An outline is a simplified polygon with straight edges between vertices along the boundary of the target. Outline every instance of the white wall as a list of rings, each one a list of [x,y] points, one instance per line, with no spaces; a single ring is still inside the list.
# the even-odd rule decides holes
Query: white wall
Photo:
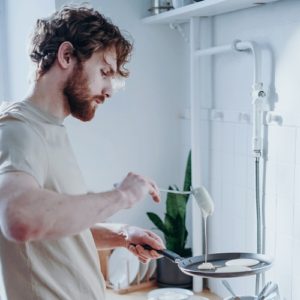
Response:
[[[126,1],[118,0],[111,1],[91,1],[92,5],[122,29],[128,31],[134,40],[134,52],[129,67],[131,74],[127,81],[125,90],[119,92],[97,110],[96,117],[89,123],[83,123],[69,117],[66,122],[76,154],[90,190],[97,191],[111,189],[114,183],[118,182],[130,171],[140,173],[152,178],[163,188],[174,183],[182,186],[183,182],[185,163],[189,147],[189,121],[183,120],[178,117],[189,101],[187,91],[184,87],[189,84],[185,75],[188,71],[188,67],[184,44],[181,36],[176,32],[164,26],[153,27],[142,24],[141,18],[148,13],[149,1],[130,0]],[[140,203],[130,210],[121,211],[112,217],[110,221],[129,223],[152,229],[154,225],[147,219],[146,212],[153,211],[163,216],[165,209],[165,201],[158,205],[149,198],[145,202]],[[68,1],[57,1],[57,9]]]
[[[0,48],[0,102],[5,101],[18,101],[23,100],[26,95],[29,88],[29,83],[28,76],[31,64],[27,52],[28,37],[34,25],[37,18],[47,16],[55,10],[55,4],[54,0],[47,1],[31,0],[27,1],[9,0],[0,0],[0,41],[1,39]],[[0,299],[5,300],[6,298],[0,271]]]
[[[5,101],[18,101],[23,100],[27,93],[29,88],[29,71],[31,65],[27,49],[28,39],[37,19],[41,17],[45,17],[55,11],[55,1],[53,0],[44,1],[34,0],[27,1],[7,0],[1,0],[5,3],[6,21],[6,32],[5,51],[6,55],[4,59],[5,73],[4,81],[5,83],[5,89],[4,94],[6,98]]]
[[[4,0],[0,0],[0,36],[2,41],[0,44],[0,102],[4,101],[5,97],[5,85],[4,81],[5,75],[5,58],[7,54],[6,43],[6,32],[5,28],[6,24],[5,19],[6,19],[5,12],[5,5]]]
[[[262,79],[270,95],[269,100],[276,112],[282,116],[283,122],[281,126],[275,123],[265,127],[267,135],[265,141],[268,151],[266,167],[266,188],[265,192],[267,216],[267,254],[275,257],[275,266],[267,273],[267,279],[279,283],[282,299],[291,300],[300,300],[300,262],[299,258],[300,248],[300,191],[299,187],[300,173],[300,130],[298,120],[300,116],[299,88],[300,60],[300,23],[299,18],[300,2],[287,0],[272,4],[219,16],[214,18],[214,45],[229,44],[235,39],[256,41],[261,47],[262,63]],[[224,121],[212,120],[211,141],[211,185],[213,197],[216,203],[216,211],[210,221],[209,244],[209,253],[233,251],[256,252],[256,225],[254,191],[254,163],[251,154],[251,124],[235,121],[229,116],[244,112],[251,114],[251,93],[252,73],[250,56],[243,54],[224,54],[214,58],[214,107],[224,112]],[[254,294],[254,277],[230,280],[236,292],[243,294]],[[210,280],[211,287],[220,294],[227,295],[219,280]]]

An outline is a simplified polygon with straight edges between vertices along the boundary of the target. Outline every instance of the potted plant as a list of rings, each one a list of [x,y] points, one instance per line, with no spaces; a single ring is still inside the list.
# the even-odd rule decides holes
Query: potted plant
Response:
[[[191,248],[186,248],[186,243],[188,235],[185,222],[186,222],[186,208],[189,197],[189,195],[169,193],[168,192],[166,202],[166,209],[164,221],[157,215],[151,212],[147,212],[147,215],[154,224],[164,235],[167,249],[176,253],[183,257],[188,257],[192,255]],[[163,257],[158,260],[157,273],[157,279],[158,285],[163,287],[170,286],[183,287],[188,288],[192,286],[192,277],[186,275],[180,271],[176,264]],[[185,173],[183,191],[190,191],[192,181],[191,174],[191,152],[190,150],[188,157]],[[177,185],[169,186],[170,190],[179,190]]]

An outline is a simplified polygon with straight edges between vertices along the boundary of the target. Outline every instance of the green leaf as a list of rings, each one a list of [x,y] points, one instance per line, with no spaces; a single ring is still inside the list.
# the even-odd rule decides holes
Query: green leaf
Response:
[[[172,217],[174,218],[176,217],[178,213],[177,202],[177,194],[169,193],[168,193],[166,201],[166,213]]]
[[[185,218],[186,210],[186,202],[185,195],[176,194],[172,193],[168,193],[167,195],[166,206],[166,210],[168,215],[174,218],[175,218],[179,215],[181,218]],[[175,190],[175,188],[174,188],[170,186],[169,189]],[[176,190],[178,190],[177,186],[176,189]]]
[[[181,218],[179,215],[175,218],[166,214],[165,217],[165,226],[168,232],[166,236],[166,241],[168,241],[168,239],[176,239],[176,244],[178,248],[179,249],[183,249],[185,245],[186,240],[187,232],[185,225],[185,218]]]
[[[160,218],[159,216],[154,213],[150,212],[147,212],[147,215],[152,222],[153,222],[155,226],[165,234],[167,233],[165,226],[163,222]]]
[[[167,238],[166,239],[166,245],[167,249],[168,249],[178,254],[179,254],[178,251],[179,247],[178,249],[178,239],[177,241],[176,237],[169,237]]]
[[[167,213],[165,215],[165,219],[164,221],[165,227],[168,233],[168,236],[175,236],[177,235],[176,230],[179,224],[178,219],[171,216]]]
[[[163,232],[165,237],[166,243],[166,247],[184,257],[191,256],[191,249],[186,249],[185,246],[188,234],[185,224],[186,218],[186,205],[190,195],[184,195],[169,193],[168,192],[166,202],[166,211],[164,221],[164,223],[157,215],[153,213],[148,212],[147,214],[150,220],[155,224],[157,228]],[[191,168],[191,150],[188,156],[186,168],[185,172],[184,187],[184,191],[189,191],[192,183]],[[173,185],[168,188],[174,190],[179,190],[176,185]]]
[[[181,218],[185,218],[186,210],[186,204],[185,195],[183,195],[175,194],[175,195],[168,197],[166,202],[167,208],[167,213],[170,215],[174,218],[180,216]]]

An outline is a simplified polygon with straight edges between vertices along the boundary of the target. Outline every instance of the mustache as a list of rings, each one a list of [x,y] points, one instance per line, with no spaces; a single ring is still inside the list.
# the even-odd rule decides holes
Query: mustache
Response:
[[[95,100],[97,102],[104,102],[106,97],[102,95],[96,95],[98,96],[94,96],[93,95],[92,100]]]

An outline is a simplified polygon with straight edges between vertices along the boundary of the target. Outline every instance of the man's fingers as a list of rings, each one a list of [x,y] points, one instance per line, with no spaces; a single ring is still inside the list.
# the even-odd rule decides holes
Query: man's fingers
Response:
[[[128,249],[135,255],[137,256],[142,263],[147,263],[151,257],[152,258],[153,258],[149,251],[145,250],[142,246],[138,245],[134,246],[135,245],[130,245]]]
[[[134,245],[130,245],[128,248],[134,255],[139,256],[135,246]]]
[[[136,248],[137,248],[141,251],[139,253],[142,255],[146,255],[151,258],[156,259],[162,256],[156,251],[157,250],[164,249],[165,247],[162,241],[161,241],[159,237],[158,240],[155,239],[150,236],[148,232],[145,233],[147,233],[142,240],[141,244],[145,245],[149,245],[149,246],[154,249],[150,250],[147,250],[143,247],[141,245],[137,245]],[[153,235],[155,235],[154,233]]]
[[[157,258],[161,257],[161,253],[160,255],[157,251],[153,250],[151,250],[150,253],[152,257],[153,258]]]
[[[150,183],[151,185],[158,195],[160,195],[160,191],[158,187],[154,181],[150,180]]]
[[[160,202],[160,192],[158,187],[154,181],[148,178],[146,178],[144,179],[148,182],[149,186],[149,193],[155,202]]]
[[[127,246],[130,251],[144,261],[146,261],[149,259],[156,259],[162,256],[156,251],[166,248],[161,238],[157,235],[149,230],[143,229],[137,227],[131,226],[127,226],[126,232],[127,236]],[[147,244],[150,247],[146,247]]]
[[[161,249],[165,248],[164,244],[161,238],[156,234],[149,230],[146,230],[146,233],[152,238],[156,241],[157,241],[158,244],[157,244],[159,248],[156,249]]]
[[[136,248],[136,250],[140,257],[144,259],[149,260],[149,258],[155,259],[161,257],[161,255],[154,250],[146,250],[143,246],[139,245],[137,245]]]
[[[136,203],[136,202],[141,200],[145,198],[148,192],[149,193],[155,202],[160,202],[160,194],[159,189],[154,181],[146,177],[130,172],[122,182],[118,185],[114,185],[114,187],[127,193],[129,193],[131,201],[128,206],[130,207]]]
[[[157,250],[165,249],[165,246],[163,242],[160,237],[155,234],[152,232],[147,230],[146,233],[146,234],[143,239],[143,243],[148,245],[152,247],[154,249],[159,249]]]
[[[155,202],[160,202],[160,194],[159,190],[156,185],[155,183],[150,181],[149,183],[150,183],[149,193]]]
[[[152,256],[149,250],[146,250],[143,246],[139,245],[137,245],[136,248],[137,252],[141,258],[146,259],[152,258]]]

